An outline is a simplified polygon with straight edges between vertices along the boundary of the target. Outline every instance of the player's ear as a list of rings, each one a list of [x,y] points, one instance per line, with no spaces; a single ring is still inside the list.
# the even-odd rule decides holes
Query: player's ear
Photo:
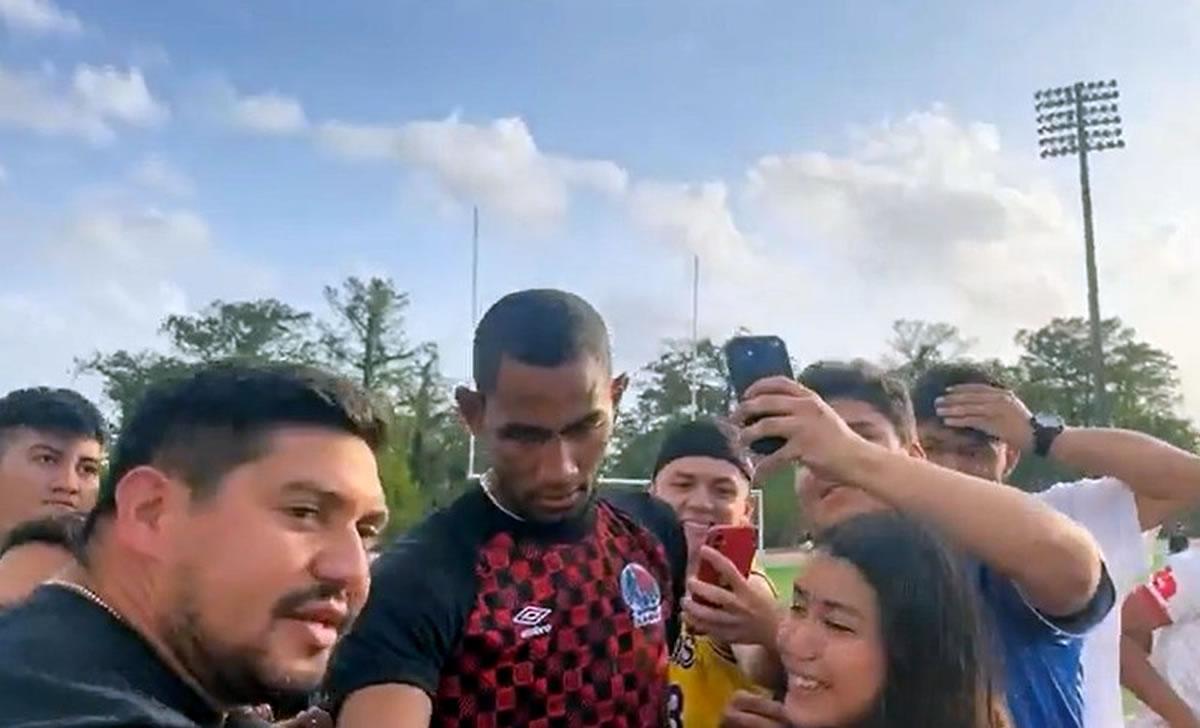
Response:
[[[482,433],[485,405],[484,395],[465,386],[459,386],[453,391],[458,410],[461,419],[472,435],[478,437]]]
[[[1004,442],[1003,446],[1004,454],[1004,466],[1003,477],[1006,482],[1021,461],[1021,450]]]
[[[628,373],[621,373],[612,379],[610,386],[610,398],[614,412],[618,408],[621,400],[628,387],[630,379]]]

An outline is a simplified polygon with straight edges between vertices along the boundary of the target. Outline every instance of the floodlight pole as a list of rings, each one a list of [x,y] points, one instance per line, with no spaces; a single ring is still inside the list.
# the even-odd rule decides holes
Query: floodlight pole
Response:
[[[1123,148],[1125,144],[1115,101],[1119,96],[1116,80],[1104,82],[1078,82],[1071,85],[1038,91],[1034,94],[1042,158],[1071,155],[1078,155],[1084,232],[1090,339],[1092,398],[1090,417],[1092,425],[1106,425],[1111,415],[1108,407],[1098,286],[1098,280],[1088,159],[1089,152]],[[1115,103],[1094,105],[1108,100]]]
[[[1076,127],[1085,247],[1085,260],[1088,291],[1088,303],[1093,392],[1092,420],[1095,426],[1108,425],[1109,419],[1106,391],[1106,382],[1102,336],[1102,322],[1099,303],[1098,274],[1094,237],[1093,217],[1088,160],[1088,142],[1086,133],[1082,83],[1077,83],[1075,87]]]

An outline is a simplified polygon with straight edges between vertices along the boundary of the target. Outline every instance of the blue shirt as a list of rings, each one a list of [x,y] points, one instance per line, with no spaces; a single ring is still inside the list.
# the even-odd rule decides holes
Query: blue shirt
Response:
[[[1098,587],[1089,604],[1077,614],[1066,617],[1050,617],[1042,614],[1028,604],[1011,580],[997,574],[986,566],[975,563],[975,577],[992,623],[994,634],[1002,660],[1008,706],[1016,728],[1083,728],[1083,679],[1081,662],[1082,636],[1106,616],[1115,603],[1115,590],[1105,568]]]

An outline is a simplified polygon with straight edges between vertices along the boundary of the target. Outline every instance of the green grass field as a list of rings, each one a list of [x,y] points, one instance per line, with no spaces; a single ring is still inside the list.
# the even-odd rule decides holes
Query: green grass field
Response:
[[[765,573],[774,585],[778,594],[781,603],[786,604],[790,602],[793,582],[797,569],[795,566],[769,566],[764,568]]]

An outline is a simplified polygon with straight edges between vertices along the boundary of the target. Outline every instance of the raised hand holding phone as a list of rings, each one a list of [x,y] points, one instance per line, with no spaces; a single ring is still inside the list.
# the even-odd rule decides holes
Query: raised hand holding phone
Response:
[[[726,644],[761,645],[773,648],[781,614],[777,603],[770,591],[756,588],[734,563],[722,553],[707,545],[702,546],[698,555],[703,570],[706,564],[715,572],[715,580],[720,586],[703,580],[698,576],[688,579],[688,593],[683,602],[683,610],[687,623],[695,632],[708,635]]]
[[[709,529],[705,539],[705,545],[720,553],[731,562],[742,577],[747,578],[752,567],[753,560],[758,544],[758,531],[754,526],[724,525],[716,525]],[[696,578],[706,583],[728,589],[731,585],[724,584],[720,574],[710,560],[701,558]]]
[[[819,472],[829,479],[854,483],[864,450],[872,447],[848,426],[834,410],[816,394],[793,379],[775,377],[756,382],[747,390],[745,399],[735,410],[732,419],[742,430],[742,441],[756,441],[770,436],[784,440],[784,446],[756,463],[756,473],[766,473],[786,464],[802,464]]]
[[[729,339],[724,348],[729,378],[738,401],[743,401],[751,387],[758,381],[775,377],[795,378],[785,343],[778,336],[740,336]],[[783,437],[769,437],[753,441],[750,445],[750,450],[759,455],[771,455],[786,443]],[[750,426],[752,421],[744,423]]]

